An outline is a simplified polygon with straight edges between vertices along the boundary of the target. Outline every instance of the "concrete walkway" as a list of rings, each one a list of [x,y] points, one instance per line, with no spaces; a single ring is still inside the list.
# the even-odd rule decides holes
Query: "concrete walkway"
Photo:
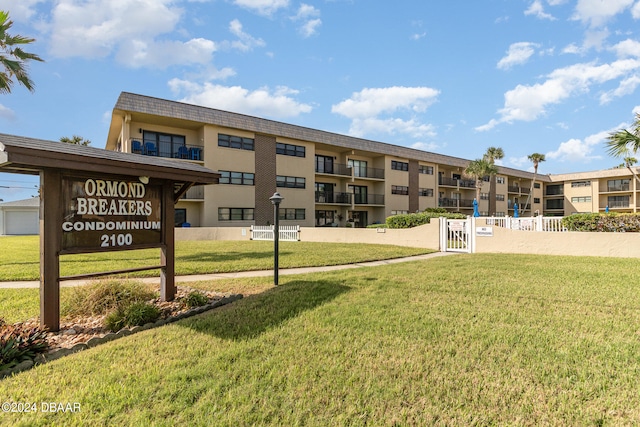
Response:
[[[292,269],[279,269],[279,276],[341,270],[357,268],[379,266],[419,260],[424,260],[447,255],[453,255],[453,252],[436,252],[428,254],[385,260],[333,266],[290,268]],[[202,274],[183,276],[176,276],[176,284],[230,278],[261,277],[273,276],[273,270],[259,270],[257,271],[252,271],[225,273]],[[11,282],[0,282],[0,288],[39,288],[40,284],[39,281],[15,281]],[[61,287],[68,287],[77,286],[85,284],[92,280],[70,280],[61,282]],[[146,283],[159,284],[159,277],[135,279]]]

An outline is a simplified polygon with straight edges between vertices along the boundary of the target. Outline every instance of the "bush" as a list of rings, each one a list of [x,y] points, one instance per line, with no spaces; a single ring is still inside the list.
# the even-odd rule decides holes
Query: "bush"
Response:
[[[196,291],[192,291],[182,299],[182,303],[187,307],[190,308],[204,306],[209,302],[209,298],[205,295],[200,292]]]
[[[445,217],[451,219],[466,219],[467,215],[453,213],[441,212],[442,208],[430,208],[438,211],[427,211],[419,213],[395,215],[387,218],[386,223],[387,228],[394,229],[402,229],[411,228],[430,223],[431,218]]]
[[[105,327],[111,331],[116,332],[125,327],[140,326],[149,323],[155,322],[161,316],[161,310],[153,304],[146,302],[135,302],[128,305],[122,305],[107,315],[105,319]]]
[[[13,325],[8,325],[0,318],[0,370],[11,368],[24,361],[34,359],[36,355],[42,353],[47,350],[48,344],[46,339],[47,331],[37,326],[28,326],[21,323],[17,323]]]
[[[564,227],[571,231],[594,232],[640,232],[640,215],[636,214],[600,213],[590,213],[588,214],[577,214],[562,218],[562,222]]]
[[[122,306],[127,306],[136,302],[147,301],[156,297],[156,293],[147,286],[141,282],[112,279],[102,280],[90,285],[74,288],[62,302],[62,306],[61,310],[64,315],[73,316],[83,316],[104,315]]]

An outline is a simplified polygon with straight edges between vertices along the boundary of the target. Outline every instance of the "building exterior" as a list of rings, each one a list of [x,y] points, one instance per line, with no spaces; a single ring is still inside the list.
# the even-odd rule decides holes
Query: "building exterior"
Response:
[[[39,234],[39,220],[40,198],[33,198],[8,202],[0,203],[0,235],[35,235]]]
[[[232,226],[265,225],[273,222],[273,206],[268,199],[276,190],[285,198],[280,208],[281,224],[308,226],[363,226],[383,222],[390,215],[420,211],[430,208],[443,207],[450,211],[472,215],[476,189],[475,181],[462,174],[470,160],[392,145],[209,108],[123,92],[114,107],[106,149],[150,156],[168,157],[185,162],[196,162],[221,173],[220,185],[191,188],[176,206],[176,224],[196,226]],[[499,166],[495,186],[496,212],[489,212],[489,183],[485,182],[481,189],[479,207],[480,215],[513,216],[516,202],[521,215],[567,215],[574,212],[603,211],[608,203],[611,210],[636,212],[636,184],[629,170],[617,169],[588,174],[549,176]],[[590,180],[590,187],[575,183]]]

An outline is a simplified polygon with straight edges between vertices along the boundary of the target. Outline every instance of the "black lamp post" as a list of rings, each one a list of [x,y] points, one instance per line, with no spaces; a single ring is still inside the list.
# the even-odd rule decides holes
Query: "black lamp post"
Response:
[[[284,198],[276,191],[269,200],[271,201],[274,206],[274,285],[278,286],[279,244],[279,206]]]

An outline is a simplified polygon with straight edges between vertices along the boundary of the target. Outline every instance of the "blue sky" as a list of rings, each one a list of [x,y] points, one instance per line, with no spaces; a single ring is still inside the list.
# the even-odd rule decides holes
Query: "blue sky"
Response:
[[[637,95],[640,82],[640,0],[492,0],[462,1],[261,0],[0,0],[0,9],[8,10],[14,22],[13,33],[37,38],[28,48],[47,62],[30,64],[30,73],[37,86],[34,94],[16,85],[11,94],[0,96],[0,132],[53,140],[76,134],[92,141],[92,146],[104,148],[111,111],[121,91],[198,104],[285,122],[470,159],[480,158],[489,146],[504,148],[502,165],[532,171],[527,155],[539,151],[548,160],[540,165],[539,173],[564,173],[610,168],[622,162],[607,156],[603,142],[610,132],[629,126],[640,106]],[[37,178],[0,174],[0,199],[13,200],[33,196]]]

